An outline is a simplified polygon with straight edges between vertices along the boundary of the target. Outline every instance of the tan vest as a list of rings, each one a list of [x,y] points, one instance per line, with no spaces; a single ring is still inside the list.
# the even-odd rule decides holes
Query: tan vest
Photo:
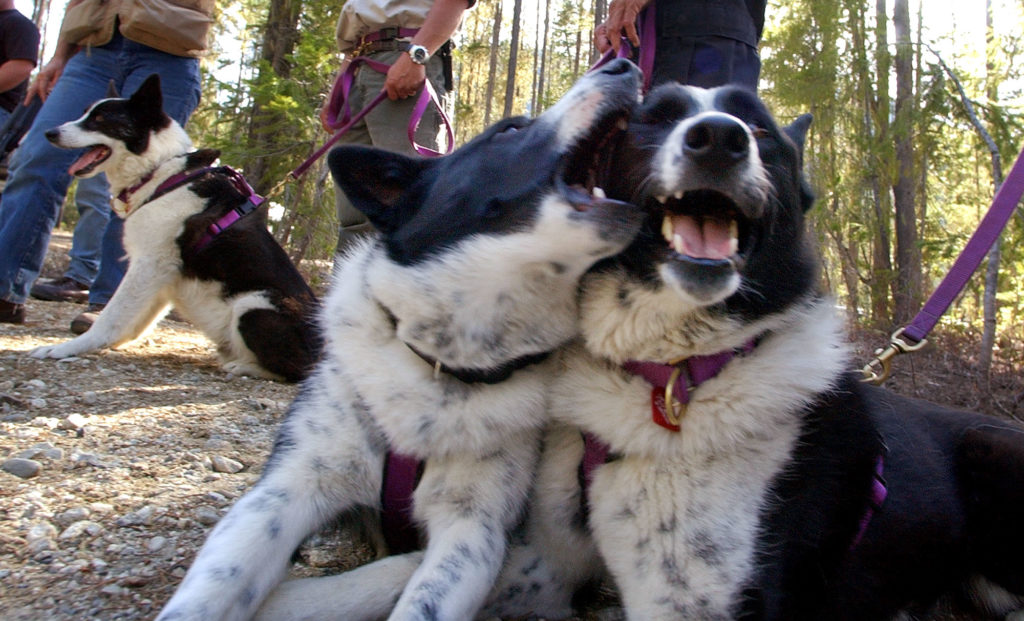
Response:
[[[215,0],[84,0],[66,10],[59,37],[60,42],[73,43],[84,47],[104,45],[112,40],[116,23],[121,34],[128,39],[177,56],[194,57],[202,56],[208,48],[208,38],[211,28]]]

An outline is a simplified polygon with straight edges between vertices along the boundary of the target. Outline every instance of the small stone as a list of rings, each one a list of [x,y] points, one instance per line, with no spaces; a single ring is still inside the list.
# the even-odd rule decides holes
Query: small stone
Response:
[[[220,519],[220,515],[218,511],[212,507],[205,505],[196,508],[194,514],[197,521],[202,524],[207,526],[211,526],[217,523]]]
[[[33,379],[26,382],[25,385],[34,389],[45,389],[47,385],[45,382],[39,379]]]
[[[29,405],[33,408],[42,409],[47,407],[48,403],[46,399],[40,398],[34,398],[29,401]]]
[[[226,473],[233,474],[239,472],[244,468],[244,464],[232,459],[219,455],[213,455],[211,458],[212,468],[214,472]]]
[[[231,448],[231,443],[226,440],[219,438],[210,438],[205,444],[205,449],[213,451],[226,450]]]
[[[73,413],[61,421],[60,426],[61,429],[70,430],[74,430],[76,431],[85,427],[88,421],[83,415],[77,413]]]
[[[60,534],[59,539],[64,540],[77,538],[83,535],[94,536],[102,532],[104,528],[99,523],[89,520],[81,520],[70,525]]]
[[[241,424],[249,426],[255,426],[260,424],[260,420],[256,417],[251,415],[244,415],[241,419]]]
[[[51,449],[44,450],[40,456],[46,459],[55,461],[63,459],[64,455],[63,449],[59,448],[51,448]]]
[[[26,540],[30,543],[36,540],[51,538],[57,535],[58,532],[56,527],[49,522],[39,522],[30,527],[26,535]]]
[[[112,596],[121,596],[128,595],[130,592],[125,588],[112,584],[108,584],[99,590],[104,594]]]
[[[206,497],[219,505],[223,505],[227,503],[227,498],[223,495],[214,491],[206,493]]]
[[[93,405],[99,402],[97,393],[93,391],[86,391],[82,393],[81,398],[82,402],[88,405]]]
[[[147,547],[150,552],[156,552],[163,548],[167,544],[167,539],[162,536],[155,536],[147,542]]]
[[[0,469],[20,478],[25,479],[32,478],[38,475],[42,469],[42,465],[38,462],[32,459],[16,458],[11,458],[6,460],[0,465]]]
[[[87,519],[90,515],[90,511],[84,507],[78,507],[56,514],[53,519],[60,525],[66,527],[74,523]]]

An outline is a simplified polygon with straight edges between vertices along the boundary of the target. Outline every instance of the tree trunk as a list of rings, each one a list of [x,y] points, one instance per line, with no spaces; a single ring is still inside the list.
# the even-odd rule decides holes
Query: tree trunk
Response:
[[[302,0],[271,0],[261,48],[260,78],[270,79],[262,73],[268,70],[278,78],[287,79],[291,73],[291,68],[287,60],[293,51],[299,39],[298,24],[302,8]],[[282,121],[278,115],[266,109],[266,101],[258,97],[254,97],[250,121],[248,144],[252,145],[254,158],[246,163],[245,170],[258,193],[265,194],[270,188],[273,182],[267,178],[269,167],[267,155],[275,150],[272,147],[276,133],[272,129]]]
[[[893,22],[896,40],[895,73],[897,91],[894,108],[894,121],[893,134],[896,146],[897,177],[893,186],[893,197],[896,225],[896,252],[897,264],[896,287],[894,295],[894,314],[897,322],[902,324],[912,317],[921,301],[921,261],[917,235],[913,135],[912,129],[914,113],[913,98],[913,52],[910,35],[910,22],[908,0],[895,0]]]
[[[535,114],[539,114],[543,111],[545,104],[545,76],[547,64],[547,51],[549,30],[550,18],[550,2],[545,2],[543,38],[541,42],[541,65],[538,77],[538,91],[537,95],[538,105]]]
[[[491,116],[495,86],[498,56],[500,45],[500,33],[502,13],[502,5],[500,1],[495,4],[495,8],[490,51],[489,56],[489,69],[485,98],[484,127],[491,125]]]
[[[542,0],[538,0],[535,13],[535,24],[532,80],[530,109],[531,115],[536,115],[537,111],[539,96],[538,97],[539,76],[541,72],[540,65],[540,58],[542,46],[540,40],[540,7]]]
[[[604,22],[607,16],[607,0],[595,0],[594,5],[594,21],[595,27]],[[590,64],[593,65],[600,57],[600,53],[598,52],[596,47],[591,44],[591,53]],[[593,39],[591,36],[591,43]]]
[[[521,15],[522,9],[522,0],[514,0],[513,21],[512,20],[513,27],[510,45],[509,60],[505,96],[503,115],[504,118],[511,116],[514,101],[516,73],[518,60]]]
[[[875,92],[873,111],[874,138],[872,142],[873,164],[869,182],[872,189],[872,197],[876,234],[873,239],[872,250],[872,275],[870,281],[870,292],[873,320],[877,325],[891,326],[890,300],[892,280],[890,233],[890,197],[887,186],[879,176],[890,169],[889,128],[889,87],[890,57],[887,46],[887,19],[886,0],[877,0],[875,18],[876,61]]]
[[[988,253],[987,259],[983,303],[983,327],[981,347],[979,354],[979,373],[986,381],[990,375],[996,332],[998,303],[997,299],[1001,236],[999,236]],[[986,0],[985,6],[986,14],[986,90],[989,103],[998,101],[998,84],[994,64],[995,44],[991,0]],[[994,188],[997,192],[1003,181],[1002,168],[998,149],[993,149],[991,153],[992,172]]]

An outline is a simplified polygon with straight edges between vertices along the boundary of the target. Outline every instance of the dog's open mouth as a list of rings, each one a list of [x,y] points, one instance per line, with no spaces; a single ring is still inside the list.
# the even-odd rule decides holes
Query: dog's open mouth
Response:
[[[597,201],[607,200],[603,186],[609,178],[615,153],[628,128],[628,111],[620,109],[606,114],[591,130],[587,135],[578,141],[562,159],[556,181],[559,190],[563,197],[578,211],[586,211]]]
[[[736,203],[724,194],[713,190],[694,190],[672,196],[660,196],[652,200],[657,201],[657,207],[653,212],[662,216],[661,233],[676,258],[692,262],[713,265],[728,263],[738,266],[749,243],[749,223]]]
[[[71,165],[68,170],[69,174],[77,176],[82,176],[91,172],[97,166],[108,159],[113,151],[105,145],[95,145],[88,148],[86,152]]]

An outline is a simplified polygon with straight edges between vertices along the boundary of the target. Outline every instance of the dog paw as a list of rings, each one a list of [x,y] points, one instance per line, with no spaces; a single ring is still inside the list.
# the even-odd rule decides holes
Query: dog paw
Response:
[[[51,358],[52,359],[61,359],[71,357],[81,353],[75,348],[66,347],[67,343],[61,344],[37,347],[29,352],[29,355],[34,358],[41,359]]]

